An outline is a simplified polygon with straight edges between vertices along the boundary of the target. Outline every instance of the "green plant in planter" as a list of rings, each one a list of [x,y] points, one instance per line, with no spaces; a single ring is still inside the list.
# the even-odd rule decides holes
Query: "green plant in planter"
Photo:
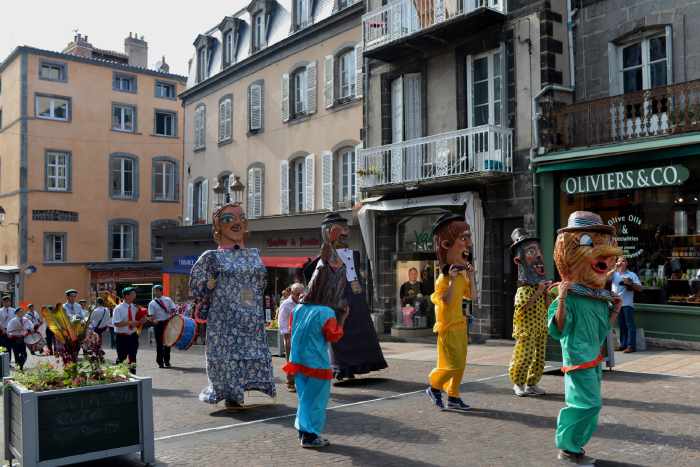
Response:
[[[16,383],[30,390],[39,392],[49,390],[90,386],[127,381],[130,377],[128,364],[124,363],[116,365],[110,365],[98,362],[88,361],[81,361],[77,363],[69,363],[63,368],[50,363],[43,363],[22,372],[15,372],[11,378]]]
[[[377,176],[381,175],[381,173],[377,166],[371,166],[366,169],[359,169],[357,170],[357,174],[361,177],[365,177],[374,175]]]

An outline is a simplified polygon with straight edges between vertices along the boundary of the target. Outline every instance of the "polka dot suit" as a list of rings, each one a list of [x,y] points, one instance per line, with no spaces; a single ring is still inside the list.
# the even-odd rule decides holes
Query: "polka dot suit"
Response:
[[[538,289],[534,286],[524,285],[516,289],[513,324],[513,337],[516,341],[509,369],[509,376],[514,385],[536,385],[542,377],[545,363],[545,350],[547,338],[547,311],[544,293],[537,300],[528,307],[528,302]]]

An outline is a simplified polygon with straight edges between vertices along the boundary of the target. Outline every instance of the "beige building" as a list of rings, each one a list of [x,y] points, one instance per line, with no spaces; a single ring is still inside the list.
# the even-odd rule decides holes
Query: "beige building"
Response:
[[[362,113],[362,86],[361,18],[363,4],[345,0],[299,1],[254,0],[197,37],[186,91],[180,95],[185,111],[185,203],[182,214],[186,224],[210,224],[212,211],[230,195],[233,200],[240,196],[250,219],[251,245],[260,247],[268,269],[282,269],[281,283],[291,279],[297,266],[318,252],[320,216],[313,213],[335,209],[350,210],[356,198],[355,165],[356,149],[361,141]],[[175,250],[175,256],[200,254],[210,236],[209,229],[184,228],[177,238],[191,243]],[[238,177],[242,191],[229,193]],[[289,258],[282,267],[274,257]]]
[[[160,279],[162,248],[152,233],[160,227],[179,223],[181,211],[182,147],[183,120],[177,94],[184,89],[185,78],[169,73],[164,58],[153,71],[147,67],[148,49],[143,37],[130,36],[125,39],[125,53],[96,49],[79,33],[62,53],[20,46],[0,65],[0,268],[0,283],[6,291],[16,295],[16,302],[51,303],[63,300],[64,289],[75,287],[83,298],[104,287],[115,289],[126,283],[149,283]]]

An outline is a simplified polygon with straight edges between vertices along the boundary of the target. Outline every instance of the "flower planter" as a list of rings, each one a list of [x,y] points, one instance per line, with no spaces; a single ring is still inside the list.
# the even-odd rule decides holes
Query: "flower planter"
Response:
[[[0,377],[4,378],[5,377],[9,376],[10,370],[10,354],[9,352],[5,352],[0,354]]]
[[[132,377],[130,381],[86,387],[35,392],[28,390],[9,379],[5,380],[4,403],[5,459],[11,463],[13,458],[18,460],[23,467],[38,467],[59,466],[139,452],[143,463],[150,464],[155,462],[153,424],[152,385],[150,378]]]
[[[278,329],[265,329],[268,346],[270,353],[274,356],[284,356],[284,347],[282,337]]]

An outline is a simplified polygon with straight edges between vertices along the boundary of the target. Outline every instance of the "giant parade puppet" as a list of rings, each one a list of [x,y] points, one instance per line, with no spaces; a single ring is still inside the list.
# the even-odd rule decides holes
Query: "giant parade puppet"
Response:
[[[551,336],[560,341],[562,350],[566,408],[561,409],[558,417],[555,439],[559,459],[574,465],[592,465],[596,460],[586,455],[584,448],[596,429],[601,405],[601,388],[603,353],[603,346],[622,305],[621,298],[605,289],[607,272],[614,267],[616,260],[622,253],[614,238],[614,228],[603,223],[600,216],[592,212],[576,211],[569,216],[567,226],[558,230],[554,253],[554,259],[562,280],[557,287],[557,297],[550,306],[548,312],[548,329]]]
[[[322,237],[324,242],[328,242],[335,250],[337,256],[345,266],[347,283],[345,289],[350,312],[344,327],[344,337],[332,345],[332,365],[334,377],[339,380],[352,378],[356,375],[381,370],[387,367],[371,318],[359,274],[359,252],[350,249],[348,245],[350,232],[347,224],[347,220],[337,213],[333,212],[324,216],[321,226]],[[309,282],[320,258],[316,258],[304,267],[305,280]]]
[[[245,391],[257,390],[271,397],[276,396],[271,359],[265,335],[265,314],[263,308],[263,295],[266,284],[266,271],[257,248],[246,248],[244,243],[247,230],[247,220],[241,206],[237,203],[229,203],[218,209],[213,216],[214,238],[218,246],[216,250],[204,251],[191,270],[189,287],[193,296],[200,302],[199,317],[207,320],[206,366],[209,385],[198,395],[201,401],[214,404],[224,400],[228,408],[242,407]]]
[[[543,374],[545,363],[545,351],[547,339],[547,287],[551,284],[546,279],[542,250],[538,239],[521,228],[516,228],[511,235],[512,242],[511,249],[518,272],[518,287],[515,296],[513,322],[513,337],[516,341],[509,369],[509,376],[513,385],[514,392],[517,396],[542,395],[546,392],[537,385]]]

